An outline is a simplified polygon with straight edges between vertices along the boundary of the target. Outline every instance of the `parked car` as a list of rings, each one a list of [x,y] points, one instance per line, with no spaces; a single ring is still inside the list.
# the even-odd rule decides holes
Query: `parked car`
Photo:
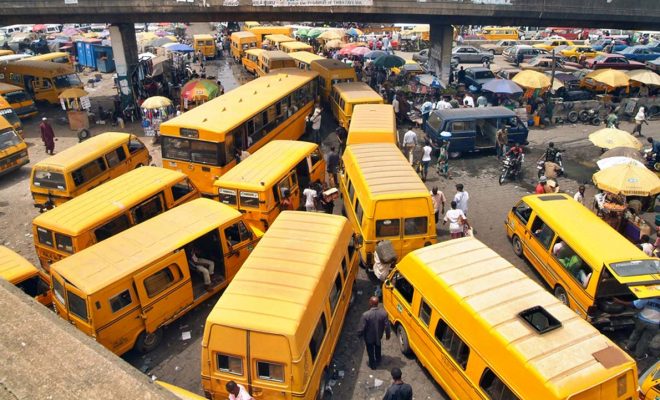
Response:
[[[581,56],[585,56],[587,58],[592,58],[597,56],[598,52],[590,46],[586,45],[574,45],[562,49],[559,53],[568,59],[573,62],[578,62]]]
[[[628,44],[623,40],[609,39],[601,39],[592,44],[592,48],[597,51],[604,51],[605,47],[610,44],[614,40],[614,43],[612,51],[620,51],[628,47]]]
[[[486,60],[493,61],[495,56],[489,52],[482,51],[472,46],[459,46],[454,48],[452,52],[452,58],[453,58],[459,61],[459,63],[476,63],[485,62]]]
[[[550,51],[556,48],[560,47],[564,47],[573,46],[574,44],[572,41],[568,40],[561,38],[563,39],[555,39],[547,40],[542,43],[533,45],[533,47]]]
[[[424,49],[412,55],[412,59],[420,63],[424,63],[428,61],[429,57],[429,49]]]
[[[642,62],[653,60],[660,57],[660,53],[653,51],[646,46],[639,45],[628,47],[616,53],[622,55],[626,57],[627,59]]]
[[[549,52],[543,49],[535,48],[531,46],[527,45],[518,45],[508,48],[503,51],[503,55],[505,60],[511,63],[516,63],[519,54],[523,54],[523,61],[531,59],[539,55],[549,55]]]
[[[496,55],[502,54],[502,53],[506,48],[514,46],[519,43],[515,40],[501,40],[495,44],[489,43],[481,45],[480,44],[480,48],[484,51],[490,52],[491,54]]]
[[[624,70],[642,69],[645,68],[645,64],[638,62],[629,60],[624,56],[620,54],[603,54],[590,59],[587,59],[586,66],[591,69],[603,69],[608,68]]]
[[[565,62],[561,59],[556,57],[554,58],[542,56],[538,56],[526,63],[521,63],[519,67],[523,70],[532,70],[540,72],[551,71],[553,68],[553,64],[556,71],[565,72],[570,72],[580,70],[582,66],[576,63],[569,62]]]
[[[480,91],[483,84],[492,80],[496,78],[494,74],[490,69],[482,67],[473,67],[465,69],[465,78],[464,83],[467,88],[474,87],[473,91]]]
[[[645,46],[646,47],[652,51],[655,52],[660,53],[660,42],[654,42],[656,43],[652,43]]]
[[[495,75],[500,78],[502,79],[506,79],[511,80],[515,75],[521,71],[520,69],[516,68],[506,68],[498,71]]]

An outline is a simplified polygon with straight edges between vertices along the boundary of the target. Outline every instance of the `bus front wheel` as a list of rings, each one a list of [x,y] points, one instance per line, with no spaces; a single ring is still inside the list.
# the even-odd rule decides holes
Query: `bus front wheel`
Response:
[[[559,285],[555,287],[554,292],[554,296],[564,304],[564,305],[569,306],[569,302],[568,297],[566,291],[562,286]]]
[[[328,381],[328,372],[325,368],[321,375],[321,379],[319,385],[317,397],[317,400],[323,400],[325,397],[325,393]]]
[[[517,235],[513,235],[512,240],[512,244],[513,250],[514,252],[517,256],[522,258],[523,254],[523,249],[522,244],[518,236]]]
[[[135,347],[136,350],[142,353],[147,353],[157,348],[160,343],[162,339],[163,335],[162,329],[158,329],[151,333],[144,331],[139,335]]]
[[[407,334],[404,327],[400,324],[397,327],[397,334],[399,341],[400,349],[403,354],[407,356],[413,355],[412,354],[412,353],[407,335]]]

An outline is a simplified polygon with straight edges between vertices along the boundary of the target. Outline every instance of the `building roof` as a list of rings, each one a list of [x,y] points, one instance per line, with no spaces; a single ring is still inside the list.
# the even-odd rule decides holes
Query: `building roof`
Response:
[[[74,169],[91,160],[89,159],[90,153],[95,153],[100,148],[118,147],[121,143],[127,143],[132,135],[128,133],[118,132],[106,132],[90,138],[84,141],[66,149],[60,151],[54,155],[47,158],[35,164],[33,168],[40,168],[44,169],[51,168],[56,168],[61,169],[65,168]]]

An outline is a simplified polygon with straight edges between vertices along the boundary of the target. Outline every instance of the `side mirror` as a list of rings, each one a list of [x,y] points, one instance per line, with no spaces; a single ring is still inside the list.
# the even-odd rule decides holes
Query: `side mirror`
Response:
[[[392,289],[393,287],[393,285],[390,279],[389,278],[384,281],[383,286],[384,287],[388,289]]]
[[[363,246],[364,240],[361,234],[356,234],[355,233],[354,238],[355,247],[359,249],[360,248]]]

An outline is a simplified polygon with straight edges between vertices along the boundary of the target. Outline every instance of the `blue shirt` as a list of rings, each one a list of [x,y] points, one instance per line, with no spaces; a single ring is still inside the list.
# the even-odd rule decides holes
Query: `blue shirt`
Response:
[[[653,152],[657,154],[660,153],[660,141],[654,140],[653,141],[653,146],[652,144],[653,150]]]
[[[652,299],[637,300],[633,301],[633,305],[638,309],[643,310],[638,313],[637,317],[641,320],[648,323],[658,325],[660,322],[660,298],[650,298]]]

